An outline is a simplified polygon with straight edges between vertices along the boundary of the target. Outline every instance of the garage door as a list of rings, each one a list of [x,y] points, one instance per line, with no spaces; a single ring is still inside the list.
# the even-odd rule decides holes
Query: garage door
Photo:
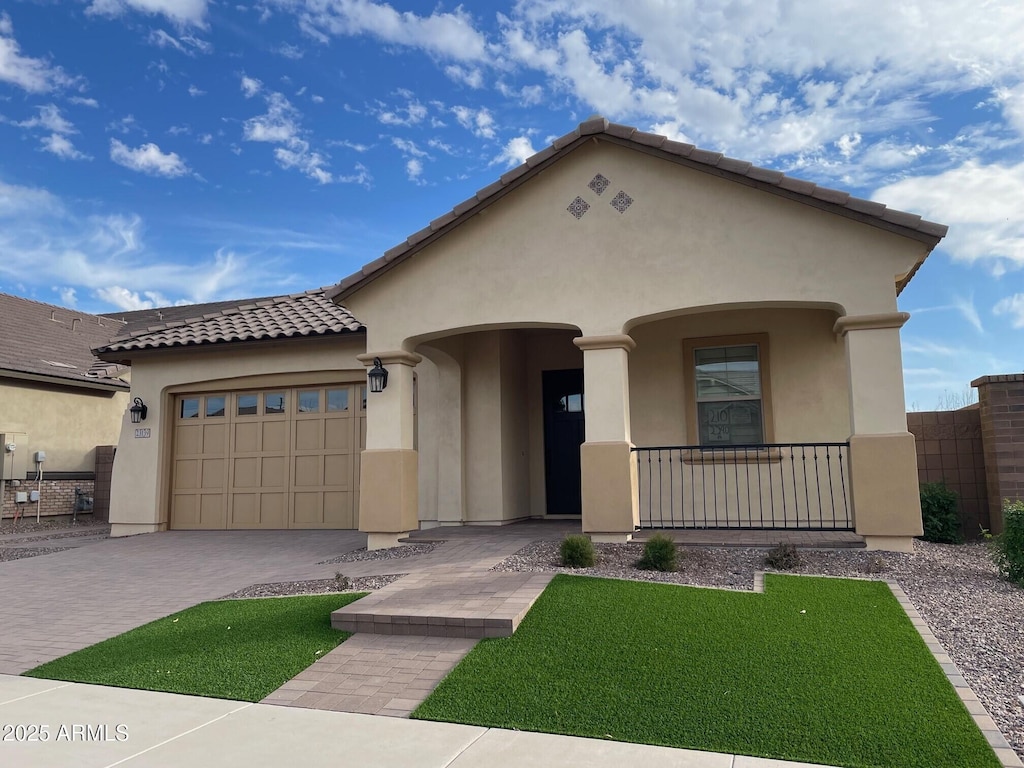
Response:
[[[350,384],[288,389],[273,389],[175,396],[170,526],[175,529],[216,529],[357,528],[359,455],[365,444],[365,385]]]

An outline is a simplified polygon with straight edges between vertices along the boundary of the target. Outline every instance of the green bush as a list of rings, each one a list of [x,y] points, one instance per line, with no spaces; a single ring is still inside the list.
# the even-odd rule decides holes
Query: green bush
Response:
[[[589,537],[581,534],[568,535],[562,542],[560,546],[561,561],[563,566],[577,568],[594,566],[596,561],[595,549]]]
[[[637,567],[644,570],[655,570],[665,572],[675,571],[677,564],[677,552],[675,542],[668,536],[664,534],[654,534],[645,544],[641,559],[637,563]]]
[[[779,545],[769,550],[766,555],[764,562],[765,566],[781,570],[793,570],[801,565],[802,561],[798,551],[794,544],[782,542]]]
[[[957,510],[957,497],[955,493],[947,489],[942,482],[924,483],[920,485],[920,497],[924,532],[922,538],[927,541],[938,543],[959,544],[963,542]]]
[[[1019,499],[1014,501],[1005,500],[1003,508],[1004,532],[992,538],[994,560],[1001,574],[1007,579],[1024,587],[1024,500]]]

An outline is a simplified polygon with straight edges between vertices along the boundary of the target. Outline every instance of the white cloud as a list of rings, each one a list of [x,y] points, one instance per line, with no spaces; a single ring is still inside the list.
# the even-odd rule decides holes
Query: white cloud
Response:
[[[304,54],[304,51],[296,45],[286,43],[279,46],[276,50],[278,54],[288,59],[297,60],[302,58]]]
[[[312,94],[310,98],[313,103],[320,104],[324,103],[325,99],[321,96],[316,94]]]
[[[67,100],[71,103],[92,108],[98,108],[99,105],[96,99],[76,96],[72,96]]]
[[[406,163],[406,171],[408,179],[413,182],[419,184],[423,184],[424,182],[422,178],[423,169],[423,165],[422,161],[416,158],[409,158]]]
[[[243,138],[248,141],[278,143],[287,143],[297,139],[299,113],[281,93],[272,93],[267,96],[268,109],[266,114],[247,119],[243,124]]]
[[[197,139],[199,143],[204,145],[208,145],[212,142],[213,138],[212,134],[208,133],[205,133],[200,135]]]
[[[106,130],[113,131],[123,134],[127,134],[138,127],[134,116],[130,114],[119,120],[112,122],[107,125]]]
[[[274,156],[279,166],[285,169],[294,169],[323,185],[335,181],[347,181],[348,177],[334,178],[327,169],[328,158],[319,152],[312,150],[310,144],[299,135],[301,115],[282,93],[272,92],[266,96],[268,108],[266,114],[247,119],[243,124],[243,138],[248,141],[269,143],[282,145],[274,148]]]
[[[8,13],[1,13],[0,18],[0,82],[6,82],[33,93],[44,93],[73,84],[74,78],[68,77],[60,66],[54,65],[42,58],[34,58],[22,55],[20,47],[13,35],[13,25]]]
[[[496,164],[503,163],[508,167],[516,166],[522,163],[536,152],[527,136],[520,136],[510,139],[501,152],[494,159],[491,164]]]
[[[391,137],[392,144],[402,152],[407,155],[420,158],[427,157],[428,153],[421,149],[412,141],[397,137]]]
[[[986,263],[997,276],[1011,268],[1024,267],[1024,220],[1021,216],[1021,202],[1024,198],[1024,161],[1016,165],[984,164],[971,159],[957,167],[936,174],[910,177],[878,189],[872,197],[891,206],[921,214],[926,218],[950,225],[950,232],[941,246],[957,260]]]
[[[94,293],[96,297],[122,310],[131,311],[154,308],[160,306],[168,306],[171,302],[159,293],[152,291],[144,291],[140,297],[139,291],[133,291],[117,285],[97,289]]]
[[[194,85],[190,85],[187,90],[189,95],[194,98],[207,94],[205,93],[207,92],[203,90]]]
[[[428,115],[428,108],[421,103],[408,91],[402,90],[398,93],[407,100],[405,105],[389,108],[379,101],[376,106],[371,109],[381,123],[388,125],[409,126],[420,123]]]
[[[1009,317],[1013,328],[1018,329],[1024,329],[1024,293],[1017,293],[1013,295],[1002,299],[994,305],[993,310],[994,314],[1002,316],[1004,315]]]
[[[450,65],[444,68],[445,74],[452,80],[474,89],[479,89],[483,87],[484,83],[483,73],[478,67],[464,67],[457,65]]]
[[[62,116],[59,108],[52,104],[37,107],[39,113],[36,117],[17,123],[18,126],[25,128],[40,128],[58,134],[69,134],[77,132],[72,124]]]
[[[185,162],[174,152],[164,153],[155,143],[147,143],[133,149],[116,139],[111,139],[110,150],[110,159],[116,163],[132,170],[150,175],[174,178],[189,174],[190,170]]]
[[[46,215],[56,216],[62,214],[62,206],[59,200],[45,189],[8,184],[0,180],[0,218],[22,218]]]
[[[205,18],[208,4],[207,0],[94,0],[85,11],[90,14],[118,17],[129,11],[136,11],[149,15],[161,15],[182,27],[191,25],[201,27],[205,25]]]
[[[148,38],[149,43],[161,48],[172,48],[188,56],[193,56],[197,53],[211,53],[213,49],[212,44],[191,34],[184,34],[177,38],[161,29],[152,30]]]
[[[428,16],[421,16],[411,12],[399,12],[386,3],[376,3],[369,0],[334,0],[328,3],[321,0],[278,0],[277,4],[297,13],[302,28],[316,39],[326,42],[329,36],[371,35],[387,43],[420,49],[432,55],[462,61],[483,60],[487,52],[486,38],[474,27],[472,18],[460,7],[451,13],[435,12]]]
[[[477,110],[464,106],[456,106],[451,108],[451,112],[455,115],[459,124],[479,137],[490,139],[495,138],[495,125],[493,116],[485,106]]]
[[[77,303],[76,289],[72,287],[63,287],[61,288],[56,288],[59,294],[62,305],[69,307],[75,307]]]
[[[260,92],[262,88],[262,82],[257,79],[242,75],[240,86],[246,98],[251,98]]]
[[[62,135],[55,133],[42,138],[41,142],[43,150],[55,155],[62,159],[91,159],[85,154],[79,151],[73,146],[72,142]]]

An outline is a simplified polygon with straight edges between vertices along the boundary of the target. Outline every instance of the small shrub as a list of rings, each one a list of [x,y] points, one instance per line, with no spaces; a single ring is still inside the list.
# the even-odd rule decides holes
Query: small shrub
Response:
[[[767,552],[764,562],[765,566],[781,570],[793,570],[801,565],[802,561],[798,551],[794,544],[782,542]]]
[[[920,495],[924,533],[921,538],[927,541],[938,543],[959,544],[963,542],[960,530],[960,523],[957,511],[957,497],[955,493],[947,489],[942,482],[924,483],[920,485]]]
[[[1004,528],[1003,533],[992,537],[993,559],[1002,576],[1012,582],[1024,586],[1024,500],[1019,499],[1014,501],[1005,500],[1003,508]]]
[[[580,534],[568,535],[562,542],[560,546],[561,561],[563,566],[577,568],[595,566],[596,556],[593,543],[587,536]]]
[[[675,543],[670,537],[664,534],[654,534],[645,544],[641,559],[637,563],[637,567],[644,570],[655,570],[665,572],[675,571],[677,564],[677,551]]]

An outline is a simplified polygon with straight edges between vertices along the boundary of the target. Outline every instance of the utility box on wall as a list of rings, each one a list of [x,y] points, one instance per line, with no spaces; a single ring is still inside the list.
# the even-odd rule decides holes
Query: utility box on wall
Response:
[[[24,480],[28,467],[29,456],[27,435],[23,433],[0,433],[0,477],[5,480]]]

